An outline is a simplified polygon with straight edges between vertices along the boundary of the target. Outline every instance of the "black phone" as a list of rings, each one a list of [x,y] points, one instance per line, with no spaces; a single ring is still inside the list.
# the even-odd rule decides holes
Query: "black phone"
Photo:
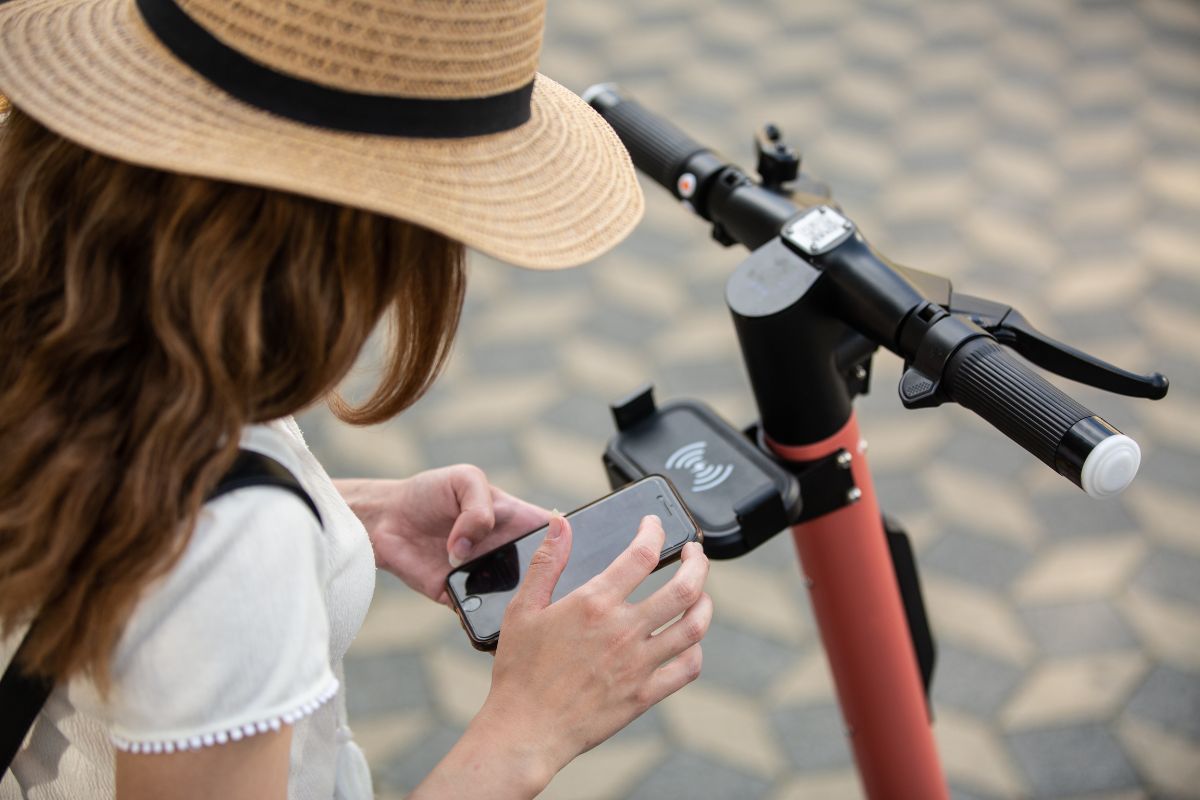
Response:
[[[573,539],[570,557],[552,595],[552,601],[559,599],[604,570],[632,541],[643,517],[654,513],[660,518],[666,535],[658,569],[677,560],[685,544],[691,541],[702,541],[702,533],[671,483],[661,475],[649,475],[566,515],[571,524]],[[474,647],[486,651],[494,650],[498,643],[501,621],[508,604],[516,593],[533,554],[546,536],[546,525],[497,549],[475,558],[452,571],[447,578],[448,593]]]

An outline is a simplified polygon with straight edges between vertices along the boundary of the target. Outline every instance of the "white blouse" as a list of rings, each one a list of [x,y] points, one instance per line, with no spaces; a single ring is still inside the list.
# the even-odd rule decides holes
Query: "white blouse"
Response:
[[[245,429],[241,446],[271,456],[292,471],[317,504],[324,526],[298,497],[277,488],[253,487],[227,494],[207,504],[181,559],[166,576],[152,584],[130,619],[112,660],[112,690],[102,699],[92,682],[81,677],[55,689],[0,786],[0,800],[114,797],[114,748],[152,755],[220,745],[292,724],[289,796],[292,800],[367,800],[372,797],[370,773],[347,725],[341,660],[365,618],[374,588],[375,564],[368,536],[306,444],[291,418]],[[24,631],[0,643],[0,663],[8,663]]]

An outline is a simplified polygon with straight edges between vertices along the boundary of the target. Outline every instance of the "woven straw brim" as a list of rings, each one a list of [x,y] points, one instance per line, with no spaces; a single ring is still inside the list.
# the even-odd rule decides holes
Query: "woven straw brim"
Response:
[[[530,121],[509,132],[461,139],[411,139],[335,132],[287,120],[235,100],[180,63],[145,27],[132,0],[20,0],[0,5],[0,93],[52,130],[84,146],[117,159],[165,170],[279,189],[397,217],[431,228],[501,260],[530,268],[551,269],[583,263],[608,250],[632,230],[642,214],[642,198],[630,159],[610,127],[576,95],[541,75],[536,79]]]

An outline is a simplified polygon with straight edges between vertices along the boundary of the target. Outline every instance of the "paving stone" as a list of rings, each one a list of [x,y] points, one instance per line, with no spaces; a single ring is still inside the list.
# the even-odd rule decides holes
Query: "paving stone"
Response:
[[[710,361],[718,359],[734,360],[740,357],[732,323],[725,309],[713,309],[687,316],[676,326],[664,331],[649,344],[658,359],[665,363],[681,363]]]
[[[616,342],[632,347],[642,347],[667,328],[662,316],[635,309],[628,309],[623,306],[616,305],[592,310],[581,322],[580,329],[586,333],[608,341]]]
[[[932,415],[910,414],[885,422],[874,421],[869,427],[870,443],[870,462],[874,471],[885,471],[917,462],[922,462],[931,459],[933,453],[937,451],[948,433],[942,423]]]
[[[1157,439],[1200,452],[1200,433],[1196,432],[1194,422],[1197,412],[1197,404],[1184,400],[1167,405],[1154,403],[1139,406],[1139,418]]]
[[[667,727],[664,721],[662,712],[657,706],[651,708],[633,721],[613,737],[610,741],[635,743],[640,741],[664,739],[667,734]],[[687,687],[685,687],[681,692],[687,691]]]
[[[1143,557],[1146,548],[1141,540],[1135,537],[1103,537],[1072,540],[1054,545],[1046,549],[1038,560],[1015,582],[1014,593],[1021,602],[1032,603],[1076,600],[1110,596],[1127,583],[1130,576]]]
[[[1069,342],[1084,343],[1095,340],[1130,338],[1138,335],[1138,321],[1129,315],[1114,316],[1111,310],[1097,309],[1091,309],[1081,312],[1061,311],[1056,316],[1055,321],[1060,327],[1064,339]],[[1096,236],[1090,232],[1078,234],[1095,242]],[[1125,237],[1109,232],[1114,240],[1128,241]],[[1105,191],[1110,187],[1095,187],[1096,193]],[[1067,233],[1062,235],[1069,243],[1071,234]]]
[[[823,704],[775,708],[770,715],[781,744],[789,756],[795,768],[801,771],[822,770],[845,766],[852,763],[852,754],[845,736],[845,728],[840,711],[835,704]]]
[[[769,786],[769,782],[755,776],[714,763],[710,759],[681,749],[651,771],[649,776],[627,795],[631,800],[725,800],[732,797],[751,799],[762,797]]]
[[[435,699],[444,717],[465,728],[477,713],[487,696],[491,685],[492,659],[476,652],[466,653],[449,648],[443,648],[425,652],[428,679]]]
[[[907,512],[914,511],[926,511],[931,504],[923,484],[918,476],[908,473],[893,472],[873,475],[873,480],[880,505],[886,514],[898,517],[902,525]]]
[[[1105,721],[1121,705],[1145,670],[1147,660],[1138,652],[1124,652],[1059,659],[1044,662],[1033,670],[1002,711],[1000,720],[1009,728],[1027,728],[1072,721]]]
[[[423,409],[423,420],[429,432],[434,434],[463,436],[472,433],[481,433],[494,430],[497,425],[515,427],[532,415],[536,415],[555,402],[563,392],[562,385],[547,373],[517,377],[506,377],[477,382],[470,392],[457,393],[453,398],[446,398],[436,406]]]
[[[547,424],[582,437],[605,442],[616,433],[616,427],[608,404],[620,401],[621,397],[618,393],[606,401],[602,401],[593,394],[581,392],[568,395],[546,411],[541,417]],[[597,459],[601,458],[601,453],[597,452]]]
[[[795,601],[794,589],[801,579],[790,570],[782,575],[778,569],[762,569],[733,561],[715,562],[711,567],[706,589],[712,597],[716,608],[715,616],[724,623],[785,644],[800,643],[810,632],[806,608]]]
[[[1006,737],[1014,758],[1028,780],[1035,798],[1055,798],[1088,793],[1136,788],[1139,778],[1113,736],[1101,725],[1089,724],[1080,726],[1015,733]]]
[[[1049,535],[1058,538],[1065,538],[1078,536],[1121,535],[1136,529],[1136,525],[1117,501],[1111,500],[1098,501],[1081,492],[1066,495],[1034,496],[1030,502],[1040,521],[1040,525]]]
[[[735,562],[753,567],[775,571],[785,583],[790,586],[793,598],[798,598],[806,608],[808,604],[807,591],[803,585],[799,559],[793,541],[790,529],[784,529],[749,553],[737,558]]]
[[[703,645],[704,653],[703,678],[717,685],[733,689],[764,686],[790,664],[793,651],[788,647],[766,638],[746,632],[718,621],[711,624]]]
[[[1108,265],[1095,258],[1088,258],[1086,265],[1058,273],[1049,287],[1048,298],[1057,310],[1090,309],[1118,306],[1129,296],[1142,290],[1149,279],[1147,273],[1131,269],[1125,259],[1115,257]],[[1092,209],[1073,209],[1072,214],[1082,215],[1087,222],[1100,226],[1113,224],[1111,219],[1104,219]],[[1128,209],[1118,208],[1114,217],[1127,213]],[[1066,227],[1078,222],[1068,217],[1064,222]]]
[[[428,731],[409,748],[382,763],[373,764],[374,783],[380,788],[388,790],[410,791],[420,783],[445,755],[463,734],[463,729],[455,726],[443,725]]]
[[[1193,798],[1200,795],[1200,747],[1193,741],[1174,736],[1154,725],[1146,723],[1135,717],[1124,717],[1116,730],[1130,757],[1151,786],[1163,793],[1182,798]]]
[[[1038,537],[1041,528],[1031,513],[1027,499],[1020,493],[1006,486],[1001,486],[987,479],[983,464],[971,470],[957,469],[937,463],[922,470],[922,478],[935,508],[946,518],[965,528],[1022,546],[1032,545]]]
[[[921,555],[921,567],[934,569],[961,579],[972,580],[994,590],[1004,590],[1029,561],[1030,555],[1027,549],[994,539],[951,530],[941,537]]]
[[[344,661],[347,690],[347,709],[351,719],[366,719],[390,713],[426,710],[431,705],[423,667],[419,655],[405,651],[392,651],[365,654],[349,653]]]
[[[1012,442],[997,432],[990,430],[962,430],[947,438],[938,455],[939,461],[943,463],[958,464],[969,469],[986,468],[988,474],[998,477],[1016,477],[1029,465],[1028,456],[1019,448],[1013,446]]]
[[[459,630],[458,618],[448,608],[410,590],[391,575],[387,575],[388,579],[396,584],[385,590],[377,590],[364,623],[353,643],[354,656],[375,655],[385,656],[389,652],[416,648],[430,643],[447,632]]]
[[[1183,735],[1195,741],[1200,739],[1200,684],[1193,673],[1184,672],[1169,666],[1159,665],[1152,670],[1130,699],[1127,710],[1131,715],[1155,724],[1169,732]]]
[[[589,390],[596,394],[617,397],[628,392],[629,387],[634,387],[651,382],[653,377],[649,362],[640,354],[592,337],[578,336],[558,344],[563,365],[563,377],[574,386]]]
[[[543,488],[546,496],[553,498],[549,504],[541,502],[543,506],[568,511],[608,493],[609,485],[600,457],[603,451],[603,443],[547,427],[528,431],[521,440],[521,447],[528,470],[532,476],[532,484]]]
[[[1021,679],[1022,671],[1007,661],[998,659],[945,642],[937,641],[937,655],[932,684],[932,692],[935,704],[939,708],[949,706],[986,719],[991,717],[1011,694]]]
[[[865,796],[856,772],[850,769],[827,771],[806,771],[801,775],[791,779],[770,796],[772,800],[859,800]]]
[[[574,328],[590,308],[590,298],[581,289],[557,292],[540,291],[513,295],[507,302],[488,305],[486,312],[476,317],[469,331],[474,338],[493,342],[508,341],[537,342]]]
[[[359,719],[355,721],[352,729],[355,741],[360,746],[370,765],[376,768],[401,753],[429,731],[434,725],[433,715],[426,712],[414,712],[407,714],[392,714],[372,719]]]
[[[741,386],[744,381],[740,366],[730,360],[723,359],[684,365],[665,364],[657,373],[656,384],[661,385],[665,396],[686,398],[691,397],[703,398],[714,392],[720,392],[730,386]]]
[[[339,425],[335,446],[329,448],[328,455],[323,454],[322,461],[328,472],[336,478],[391,478],[402,477],[421,470],[428,463],[419,441],[410,431],[399,427],[384,429],[356,427],[334,423]],[[310,414],[299,420],[299,424],[307,427],[316,414]]]
[[[1150,653],[1168,663],[1186,669],[1200,672],[1200,616],[1193,606],[1164,600],[1151,593],[1131,588],[1118,600],[1118,604]]]
[[[603,800],[607,798],[627,796],[632,787],[646,775],[655,769],[669,750],[661,739],[642,737],[620,741],[611,740],[574,760],[553,779],[545,791],[538,796],[544,800]]]
[[[478,432],[464,436],[449,435],[429,436],[425,442],[425,449],[428,453],[428,463],[443,466],[461,463],[472,464],[481,468],[487,473],[500,472],[511,468],[518,459],[518,451],[510,435],[502,433]]]
[[[1034,645],[1018,618],[999,596],[966,583],[926,573],[923,582],[923,591],[927,608],[931,618],[931,626],[937,637],[1009,662],[1015,665],[1026,664],[1034,655]]]
[[[963,788],[951,782],[949,786],[952,800],[999,800],[1000,796],[986,793],[982,793],[977,790],[971,790]]]
[[[1020,614],[1026,628],[1032,635],[1042,653],[1053,656],[1073,655],[1127,649],[1136,645],[1137,641],[1128,626],[1108,601],[1085,601],[1079,602],[1022,608]]]
[[[1003,743],[991,727],[974,717],[949,709],[935,708],[934,731],[944,771],[949,781],[969,788],[1008,797],[1023,797],[1028,795],[1028,790]]]
[[[1185,554],[1166,548],[1155,548],[1144,560],[1134,579],[1134,583],[1140,588],[1153,592],[1167,599],[1174,599],[1200,606],[1200,581],[1196,580],[1200,572],[1200,557]]]
[[[746,702],[743,695],[718,688],[707,682],[698,681],[665,701],[658,707],[675,739],[688,749],[705,754],[716,761],[764,777],[774,777],[784,766],[785,758],[773,731],[758,707]]]
[[[525,372],[537,371],[554,362],[557,356],[557,343],[551,341],[537,342],[502,342],[492,345],[485,341],[472,343],[470,356],[472,370],[481,377],[502,376]]]
[[[608,296],[614,304],[628,310],[635,310],[651,317],[673,316],[685,306],[686,292],[667,270],[644,268],[632,260],[624,259],[619,262],[607,265],[605,269],[596,273],[594,282],[597,290]]]
[[[792,665],[775,678],[768,686],[765,695],[766,702],[771,706],[788,705],[810,705],[820,702],[833,702],[835,698],[835,690],[826,655],[823,649],[814,647],[807,650],[794,661]]]

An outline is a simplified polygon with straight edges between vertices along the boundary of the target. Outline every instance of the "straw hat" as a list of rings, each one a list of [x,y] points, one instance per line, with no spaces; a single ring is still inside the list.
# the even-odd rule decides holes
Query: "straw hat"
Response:
[[[536,72],[544,19],[543,0],[0,0],[0,93],[52,130],[92,150],[144,166],[280,189],[402,218],[431,228],[505,261],[534,268],[555,268],[582,263],[609,249],[632,229],[642,214],[642,199],[628,155],[608,125],[574,94]]]

